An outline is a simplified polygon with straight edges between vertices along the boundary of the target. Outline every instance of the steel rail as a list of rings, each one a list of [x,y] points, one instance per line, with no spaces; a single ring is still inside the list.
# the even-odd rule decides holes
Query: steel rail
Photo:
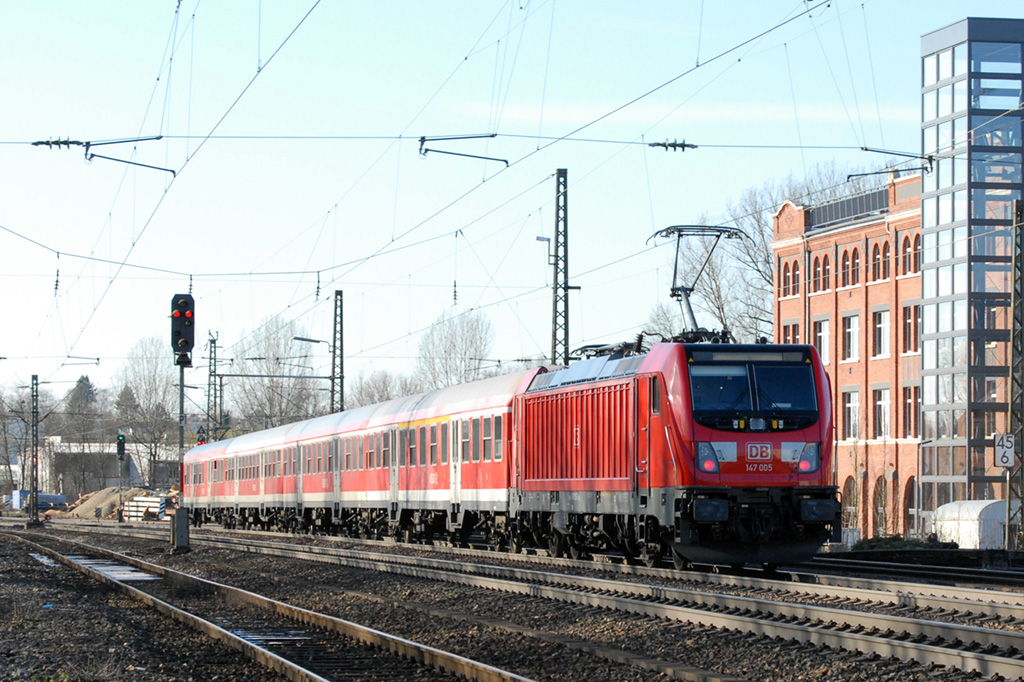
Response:
[[[251,542],[238,546],[245,551],[272,556],[301,559],[410,576],[669,619],[707,627],[722,628],[874,654],[941,665],[990,676],[998,674],[1010,679],[1024,677],[1024,660],[1014,657],[1024,649],[1024,633],[943,623],[744,597],[711,595],[690,590],[543,573],[535,571],[466,564],[454,561],[395,556],[362,558],[340,556],[328,548],[304,546],[298,548],[276,547]],[[698,608],[679,605],[681,600],[706,607]],[[766,616],[748,615],[766,610],[773,613]],[[948,646],[932,644],[938,640],[950,642]],[[201,543],[217,544],[205,539]]]
[[[598,570],[632,576],[692,581],[712,587],[721,586],[777,592],[782,590],[805,595],[859,603],[904,608],[930,609],[951,613],[970,614],[980,618],[1013,618],[1024,621],[1024,593],[997,591],[973,588],[956,588],[940,585],[797,573],[790,574],[790,580],[618,565],[568,559],[548,559],[551,563],[561,566]],[[258,540],[214,535],[198,534],[192,536],[192,542],[199,544],[220,544],[244,548],[252,546],[280,547],[289,545],[278,540]],[[409,563],[425,563],[428,559],[361,550],[300,545],[318,553],[336,553],[340,556],[358,556]],[[166,540],[168,532],[149,529],[98,526],[94,532]],[[538,557],[456,549],[456,553],[485,558],[491,557],[513,562],[537,561]],[[462,569],[471,570],[480,565],[457,562]],[[453,560],[435,559],[439,566],[448,566]],[[93,532],[91,527],[79,527],[75,530]],[[390,544],[397,547],[416,547]],[[501,570],[490,566],[487,570]]]
[[[103,548],[63,539],[58,541],[78,546],[85,550],[183,584],[202,585],[238,602],[276,613],[288,619],[336,632],[343,636],[455,675],[478,682],[535,682],[530,679],[486,664],[347,621],[297,607],[244,590],[204,579]],[[227,630],[120,581],[113,576],[28,539],[22,534],[11,535],[65,565],[80,571],[94,579],[126,592],[135,599],[212,637],[225,642],[251,659],[296,681],[309,682],[330,682],[328,678],[322,677]]]

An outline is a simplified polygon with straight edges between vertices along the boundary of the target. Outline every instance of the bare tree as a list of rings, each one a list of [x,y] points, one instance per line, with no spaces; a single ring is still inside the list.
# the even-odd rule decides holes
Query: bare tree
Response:
[[[482,378],[488,375],[486,368],[494,337],[493,328],[483,311],[470,310],[463,313],[456,313],[446,309],[420,340],[416,375],[426,390],[459,384]]]
[[[346,407],[351,408],[380,403],[391,399],[411,395],[422,391],[421,387],[414,377],[403,374],[391,372],[385,369],[379,369],[366,374],[360,374],[346,390]]]
[[[314,378],[315,369],[303,362],[309,360],[306,347],[300,348],[294,337],[303,335],[293,322],[270,317],[244,342],[234,345],[233,372],[247,376],[233,378],[227,390],[238,416],[236,426],[244,430],[257,430],[313,417],[328,412],[328,394],[322,379]]]
[[[125,431],[128,443],[142,449],[144,463],[139,461],[139,466],[150,485],[156,485],[154,474],[164,446],[176,428],[176,419],[172,416],[177,410],[177,381],[172,351],[167,348],[162,338],[154,336],[139,340],[129,352],[127,361],[118,376],[118,396],[114,405],[118,428]]]
[[[732,330],[737,337],[751,341],[763,335],[771,339],[773,329],[774,269],[771,245],[773,238],[773,215],[787,199],[799,205],[808,205],[846,197],[879,184],[885,176],[872,176],[847,179],[856,169],[841,169],[834,163],[814,165],[805,179],[797,180],[791,175],[781,180],[770,181],[759,187],[746,189],[735,204],[729,203],[727,210],[733,224],[745,232],[750,239],[729,240],[729,254],[739,267],[734,273],[737,278],[733,298],[737,311],[733,316]]]

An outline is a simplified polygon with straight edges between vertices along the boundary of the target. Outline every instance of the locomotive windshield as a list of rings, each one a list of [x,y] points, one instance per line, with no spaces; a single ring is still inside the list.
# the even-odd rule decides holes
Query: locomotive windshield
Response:
[[[744,352],[708,351],[692,352],[689,366],[691,393],[694,413],[717,413],[722,416],[751,416],[758,414],[765,416],[786,416],[794,413],[813,414],[818,409],[812,366],[805,351],[787,351]]]

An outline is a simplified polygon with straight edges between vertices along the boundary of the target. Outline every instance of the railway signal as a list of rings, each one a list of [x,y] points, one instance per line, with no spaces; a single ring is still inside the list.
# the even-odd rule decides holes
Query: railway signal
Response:
[[[177,364],[184,366],[191,366],[191,360],[188,354],[194,348],[195,330],[195,321],[194,300],[192,294],[175,294],[172,299],[171,318],[172,322],[171,333],[171,343],[177,357]]]
[[[117,435],[117,455],[119,461],[123,461],[125,456],[125,435],[119,432]]]

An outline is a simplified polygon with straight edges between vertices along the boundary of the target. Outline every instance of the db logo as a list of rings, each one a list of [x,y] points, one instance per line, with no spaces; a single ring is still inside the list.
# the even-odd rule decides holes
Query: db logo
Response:
[[[770,461],[772,457],[771,450],[771,445],[767,443],[748,443],[747,446],[746,457],[747,461]]]

